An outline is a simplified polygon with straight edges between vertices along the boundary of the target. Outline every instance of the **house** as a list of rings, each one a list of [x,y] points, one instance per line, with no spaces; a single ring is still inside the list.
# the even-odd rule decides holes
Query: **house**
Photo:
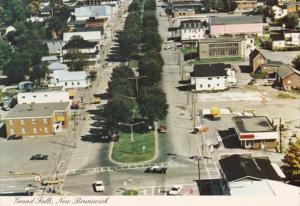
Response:
[[[52,87],[54,88],[40,90],[36,90],[32,92],[22,92],[17,94],[17,98],[18,104],[29,104],[36,103],[34,104],[41,103],[46,103],[65,102],[69,102],[69,93],[66,91],[62,91],[62,87]]]
[[[298,0],[278,0],[278,5],[281,6],[293,3],[294,3]]]
[[[247,149],[273,149],[277,147],[277,145],[279,138],[279,133],[274,126],[266,116],[250,116],[252,117],[244,116],[237,116],[232,118],[234,125],[236,131],[240,142],[241,146]]]
[[[6,128],[7,137],[14,135],[26,137],[52,135],[65,129],[69,127],[69,106],[70,102],[60,102],[58,103],[54,103],[22,104],[18,104],[3,118],[5,122]]]
[[[99,47],[98,42],[90,42],[81,38],[77,38],[75,37],[77,36],[72,36],[76,38],[72,38],[69,42],[65,43],[67,44],[63,47],[62,51],[63,57],[63,62],[66,63],[67,63],[74,60],[72,59],[75,58],[71,55],[70,57],[70,53],[75,52],[77,52],[78,57],[80,55],[84,61],[89,62],[89,64],[94,64],[100,57]]]
[[[237,0],[236,2],[237,6],[235,10],[235,12],[247,12],[254,11],[256,7],[257,1],[258,0]]]
[[[214,38],[202,39],[198,41],[198,45],[199,59],[203,59],[224,58],[228,58],[235,57],[239,58],[244,59],[247,57],[251,50],[255,48],[254,44],[254,40],[253,38],[243,37],[221,37],[219,38]]]
[[[50,55],[60,55],[61,53],[62,48],[65,44],[66,43],[60,40],[50,40],[46,42],[47,44],[48,50]]]
[[[99,5],[101,4],[102,0],[77,0],[78,3],[82,5],[88,6],[92,6]]]
[[[85,28],[88,30],[105,30],[109,25],[108,18],[94,19],[92,18],[85,21]]]
[[[287,9],[283,9],[280,7],[276,5],[272,6],[272,9],[274,13],[274,19],[280,19],[286,16],[288,12]]]
[[[56,62],[52,63],[48,65],[48,69],[50,72],[51,73],[55,72],[53,71],[62,70],[66,70],[66,71],[68,70],[68,66],[66,64],[58,63],[60,62]]]
[[[266,179],[262,179],[262,180],[243,181],[231,182],[229,183],[230,193],[231,196],[247,197],[251,196],[260,197],[272,197],[270,196],[277,197],[297,196],[300,192],[300,188],[296,186],[291,185],[278,181],[270,180]]]
[[[195,9],[193,8],[177,8],[173,10],[172,13],[172,17],[175,18],[183,16],[193,16],[197,13],[195,13]]]
[[[259,50],[255,49],[250,53],[249,58],[250,68],[251,72],[256,72],[256,70],[260,68],[260,66],[265,64],[267,63],[267,59]]]
[[[290,185],[283,183],[282,180],[286,178],[284,174],[277,164],[270,161],[268,157],[253,157],[251,153],[247,154],[222,155],[219,161],[221,169],[221,174],[227,183],[227,187],[229,195],[234,196],[261,196],[265,197],[272,196],[298,195],[300,191],[300,188]]]
[[[86,88],[90,86],[90,82],[87,76],[87,75],[86,71],[76,71],[72,72],[64,70],[59,70],[61,71],[54,71],[51,75],[50,73],[50,78],[51,78],[48,86],[50,87],[54,87],[61,86],[65,89],[69,89]]]
[[[40,61],[45,62],[49,64],[57,62],[59,62],[59,58],[55,55],[50,55],[52,56],[45,56],[40,59],[42,60]]]
[[[220,156],[219,163],[221,168],[221,172],[224,177],[228,183],[235,182],[259,180],[265,179],[277,181],[281,181],[283,180],[281,176],[283,175],[281,170],[270,161],[268,157],[254,157],[250,154],[242,154],[224,155]]]
[[[275,87],[281,90],[287,90],[300,89],[300,72],[294,69],[291,66],[284,64],[277,68],[276,74]]]
[[[294,2],[287,5],[287,7],[288,13],[292,13],[297,14],[299,15],[300,11],[300,1],[296,1],[298,2]]]
[[[181,40],[183,44],[186,42],[196,42],[196,41],[204,38],[205,32],[207,29],[200,20],[185,20],[180,22]]]
[[[195,91],[200,91],[219,90],[224,90],[227,88],[226,85],[227,72],[226,70],[227,68],[231,68],[231,65],[227,65],[222,63],[217,63],[219,64],[198,64],[194,65],[193,70],[190,74],[191,80],[191,85],[194,87]]]
[[[65,44],[72,39],[72,37],[76,36],[80,36],[81,37],[85,40],[91,42],[96,42],[100,43],[101,39],[101,31],[88,31],[86,32],[67,32],[63,33],[63,40],[65,43]]]
[[[280,50],[284,50],[289,48],[293,48],[295,49],[299,48],[300,50],[300,32],[294,31],[282,31],[276,34],[270,35],[271,43],[272,50],[276,50],[276,51]]]
[[[99,19],[100,18],[108,18],[110,22],[113,18],[113,10],[112,6],[106,5],[101,5],[99,6],[87,6],[75,8],[75,12],[74,13],[76,21],[83,21],[87,20],[91,18]]]
[[[254,16],[237,16],[215,17],[211,17],[209,22],[210,28],[210,34],[213,36],[218,36],[226,34],[234,35],[241,34],[253,34],[262,35],[263,33],[263,27],[268,25],[267,24],[263,22],[263,17],[260,15],[256,15]]]

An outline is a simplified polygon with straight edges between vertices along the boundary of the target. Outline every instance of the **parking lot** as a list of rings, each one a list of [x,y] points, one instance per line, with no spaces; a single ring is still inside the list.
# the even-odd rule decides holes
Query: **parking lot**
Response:
[[[72,135],[62,134],[58,134],[53,137],[37,137],[27,138],[20,140],[7,140],[3,138],[0,139],[0,166],[0,174],[5,175],[11,173],[16,174],[33,173],[31,172],[39,173],[43,175],[49,175],[54,173],[57,163],[61,162],[60,172],[67,166],[64,162],[68,163],[70,154],[69,150],[72,149],[74,144],[72,139]],[[29,160],[35,154],[48,155],[47,160]]]

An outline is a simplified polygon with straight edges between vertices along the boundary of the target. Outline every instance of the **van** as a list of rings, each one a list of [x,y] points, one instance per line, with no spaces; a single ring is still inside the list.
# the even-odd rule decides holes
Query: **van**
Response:
[[[219,108],[217,107],[212,107],[211,110],[211,115],[213,120],[220,120],[221,118],[221,113]]]

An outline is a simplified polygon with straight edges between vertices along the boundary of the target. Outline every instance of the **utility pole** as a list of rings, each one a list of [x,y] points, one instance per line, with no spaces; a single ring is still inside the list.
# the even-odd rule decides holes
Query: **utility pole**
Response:
[[[182,56],[180,50],[180,48],[178,48],[178,61],[180,72],[181,77],[181,81],[183,81],[183,69]],[[175,44],[175,48],[176,50],[176,46]]]
[[[195,119],[195,112],[196,114],[195,109],[195,96],[194,98],[195,93],[193,91],[192,94],[192,112],[193,124],[193,128],[195,128],[196,121],[195,123],[196,120]]]
[[[282,153],[282,146],[281,133],[282,130],[281,125],[281,116],[279,119],[279,143],[280,149],[279,147],[280,153]]]
[[[73,132],[74,130],[73,134],[74,146],[74,148],[77,148],[76,141],[76,118],[77,114],[76,116],[76,110],[73,114]]]
[[[204,143],[203,145],[204,137],[204,124],[202,123],[204,123],[201,115],[200,114],[200,119],[201,125],[203,129],[203,131],[201,133],[201,155],[203,158],[204,154]]]

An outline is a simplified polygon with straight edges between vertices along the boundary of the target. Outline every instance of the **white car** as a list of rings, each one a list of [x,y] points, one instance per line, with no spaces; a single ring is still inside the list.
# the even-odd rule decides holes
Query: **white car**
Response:
[[[174,196],[179,194],[180,190],[181,192],[182,186],[180,185],[176,185],[175,187],[174,185],[168,193],[168,195],[174,195]]]
[[[95,181],[93,185],[94,191],[97,192],[104,192],[104,188],[105,190],[104,186],[103,181]]]

